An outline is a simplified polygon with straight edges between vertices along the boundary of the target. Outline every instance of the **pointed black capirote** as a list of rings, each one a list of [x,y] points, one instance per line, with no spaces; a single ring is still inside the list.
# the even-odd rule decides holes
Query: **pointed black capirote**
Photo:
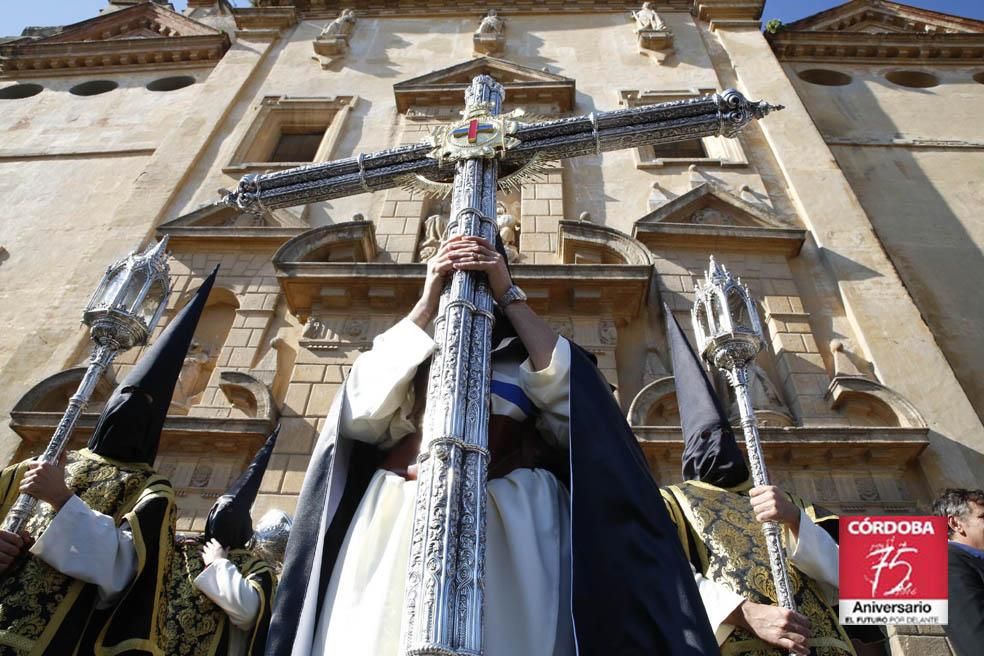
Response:
[[[682,470],[684,480],[698,480],[720,487],[732,487],[747,480],[749,472],[726,415],[701,363],[670,309],[664,303],[664,309],[667,319],[667,335],[670,348],[676,392],[684,439]]]
[[[280,429],[279,423],[257,453],[249,466],[212,507],[206,521],[205,530],[205,540],[215,539],[227,549],[245,548],[253,533],[252,521],[250,511],[258,492],[277,439]]]
[[[102,456],[125,462],[152,464],[156,457],[161,433],[177,380],[218,270],[217,265],[187,305],[178,313],[112,394],[101,414],[95,430],[87,445],[90,450]]]

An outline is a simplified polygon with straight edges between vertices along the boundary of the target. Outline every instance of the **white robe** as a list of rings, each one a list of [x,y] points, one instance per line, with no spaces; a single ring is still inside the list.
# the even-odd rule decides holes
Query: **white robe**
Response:
[[[811,520],[801,508],[799,534],[797,539],[786,529],[787,562],[795,566],[799,571],[815,580],[831,605],[836,603],[839,584],[839,547],[830,535]],[[745,599],[723,584],[704,577],[691,565],[700,595],[719,646],[723,644],[735,627],[724,621]]]
[[[227,656],[242,656],[246,654],[252,632],[260,607],[260,597],[256,589],[249,584],[232,562],[223,557],[215,560],[198,575],[194,582],[197,588],[225,612],[230,620],[230,632]]]
[[[130,529],[126,523],[118,527],[113,518],[93,510],[77,496],[73,495],[61,508],[31,548],[30,552],[63,574],[98,586],[99,607],[109,607],[131,583],[137,573],[137,555]]]
[[[574,654],[570,601],[570,519],[567,492],[553,475],[544,470],[520,469],[488,483],[485,626],[485,656],[570,656]],[[375,473],[348,529],[329,583],[314,636],[312,655],[397,656],[400,652],[400,633],[416,483],[381,469]],[[345,436],[388,447],[415,429],[408,419],[413,406],[412,380],[417,367],[434,351],[434,341],[411,321],[405,319],[375,339],[373,349],[358,358],[348,378],[340,428]],[[493,413],[517,417],[526,400],[511,393],[518,387],[537,410],[537,424],[545,438],[556,446],[568,446],[570,344],[559,337],[548,366],[535,372],[529,363],[496,363],[492,381],[508,398],[493,394]]]

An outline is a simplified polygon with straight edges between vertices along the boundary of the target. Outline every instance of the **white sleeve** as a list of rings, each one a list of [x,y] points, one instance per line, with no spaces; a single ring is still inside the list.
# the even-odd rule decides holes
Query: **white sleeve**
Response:
[[[829,603],[836,603],[839,585],[839,546],[828,533],[814,523],[801,508],[798,539],[793,537],[791,531],[786,530],[788,559],[799,570],[819,583]]]
[[[537,426],[540,431],[558,445],[567,448],[569,441],[570,403],[570,371],[571,361],[570,344],[565,338],[558,336],[549,364],[539,371],[535,371],[529,357],[520,365],[519,382],[522,389],[539,411]]]
[[[196,586],[228,615],[232,624],[242,630],[247,631],[251,629],[258,615],[260,604],[259,594],[255,588],[249,584],[232,562],[224,558],[219,558],[214,561],[197,576],[194,582]]]
[[[97,586],[101,606],[109,605],[130,585],[137,572],[137,555],[131,532],[126,524],[117,527],[113,518],[93,510],[77,496],[73,496],[66,502],[31,548],[30,552],[63,574]]]
[[[348,437],[388,448],[415,429],[409,418],[414,403],[412,381],[418,366],[433,353],[436,344],[429,335],[409,319],[404,318],[388,330],[376,337],[371,350],[359,356],[354,363],[347,379],[341,413],[341,431]]]
[[[714,631],[718,645],[722,645],[735,627],[724,622],[728,617],[745,599],[725,586],[705,577],[697,571],[691,562],[690,566],[695,578],[696,583],[711,626]]]

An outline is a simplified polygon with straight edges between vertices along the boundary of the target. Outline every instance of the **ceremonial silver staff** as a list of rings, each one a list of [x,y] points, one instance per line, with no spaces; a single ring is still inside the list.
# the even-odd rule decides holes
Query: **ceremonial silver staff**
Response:
[[[101,376],[117,354],[144,343],[160,319],[171,288],[167,260],[166,237],[142,253],[136,252],[108,267],[101,282],[83,312],[83,323],[90,327],[90,334],[95,344],[87,369],[76,391],[69,400],[68,405],[47,447],[37,461],[55,464],[67,448],[73,429],[86,406]],[[3,521],[2,529],[16,533],[23,528],[36,506],[37,498],[21,493]]]
[[[753,482],[757,486],[770,485],[761,445],[756,418],[748,390],[747,366],[764,347],[764,339],[757,311],[746,286],[711,257],[703,282],[695,285],[695,299],[691,314],[698,348],[706,362],[723,370],[736,395]],[[778,604],[788,610],[796,610],[790,584],[779,524],[773,521],[764,523],[763,528]]]
[[[486,499],[485,488],[489,458],[487,433],[490,410],[492,301],[485,274],[458,270],[443,291],[435,326],[436,351],[432,360],[418,467],[418,479],[403,625],[404,653],[409,656],[481,655],[482,651]],[[450,155],[456,163],[448,236],[473,235],[493,241],[496,233],[495,204],[498,164],[491,143],[502,137],[500,113],[504,92],[502,86],[489,76],[477,76],[466,91],[465,125],[460,127],[467,139]]]

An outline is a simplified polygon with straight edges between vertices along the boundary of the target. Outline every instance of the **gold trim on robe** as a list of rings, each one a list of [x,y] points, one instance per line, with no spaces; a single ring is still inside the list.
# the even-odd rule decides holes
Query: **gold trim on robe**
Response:
[[[687,481],[681,484],[662,487],[663,496],[672,519],[677,526],[681,543],[697,571],[709,579],[756,603],[776,605],[777,601],[766,545],[760,524],[755,519],[747,494],[747,487],[724,489],[698,481]],[[797,610],[810,619],[812,635],[808,642],[814,656],[854,656],[854,649],[817,582],[791,566],[788,570]],[[746,630],[736,627],[721,646],[721,656],[787,656],[784,650],[767,645]],[[811,505],[794,498],[794,503],[806,511],[810,518],[819,521],[831,518]]]
[[[204,538],[193,538],[175,544],[166,584],[168,604],[164,645],[167,656],[224,656],[229,642],[230,624],[226,613],[197,588],[194,581],[205,568],[201,555]],[[246,581],[259,594],[260,606],[250,636],[246,656],[262,656],[276,582],[274,570],[268,563],[244,548],[229,551],[227,558],[235,565]]]
[[[91,644],[96,627],[90,625],[112,615],[112,609],[97,611],[98,596],[96,586],[67,576],[28,552],[14,567],[0,578],[0,655],[63,655],[95,648],[97,653],[106,653]],[[173,540],[174,510],[174,495],[169,483],[145,464],[117,462],[84,449],[69,453],[65,470],[67,486],[90,508],[113,518],[118,526],[125,520],[130,525],[138,558],[137,583],[147,562],[144,535],[150,532],[155,540],[162,534]],[[0,516],[4,516],[18,495],[20,482],[30,463],[26,461],[6,468],[0,475]],[[54,508],[41,502],[25,527],[32,536],[40,536],[55,516]],[[132,583],[130,589],[122,595],[119,603],[126,603],[134,587]],[[155,649],[141,649],[147,653],[154,653]],[[89,647],[79,647],[85,641]]]

